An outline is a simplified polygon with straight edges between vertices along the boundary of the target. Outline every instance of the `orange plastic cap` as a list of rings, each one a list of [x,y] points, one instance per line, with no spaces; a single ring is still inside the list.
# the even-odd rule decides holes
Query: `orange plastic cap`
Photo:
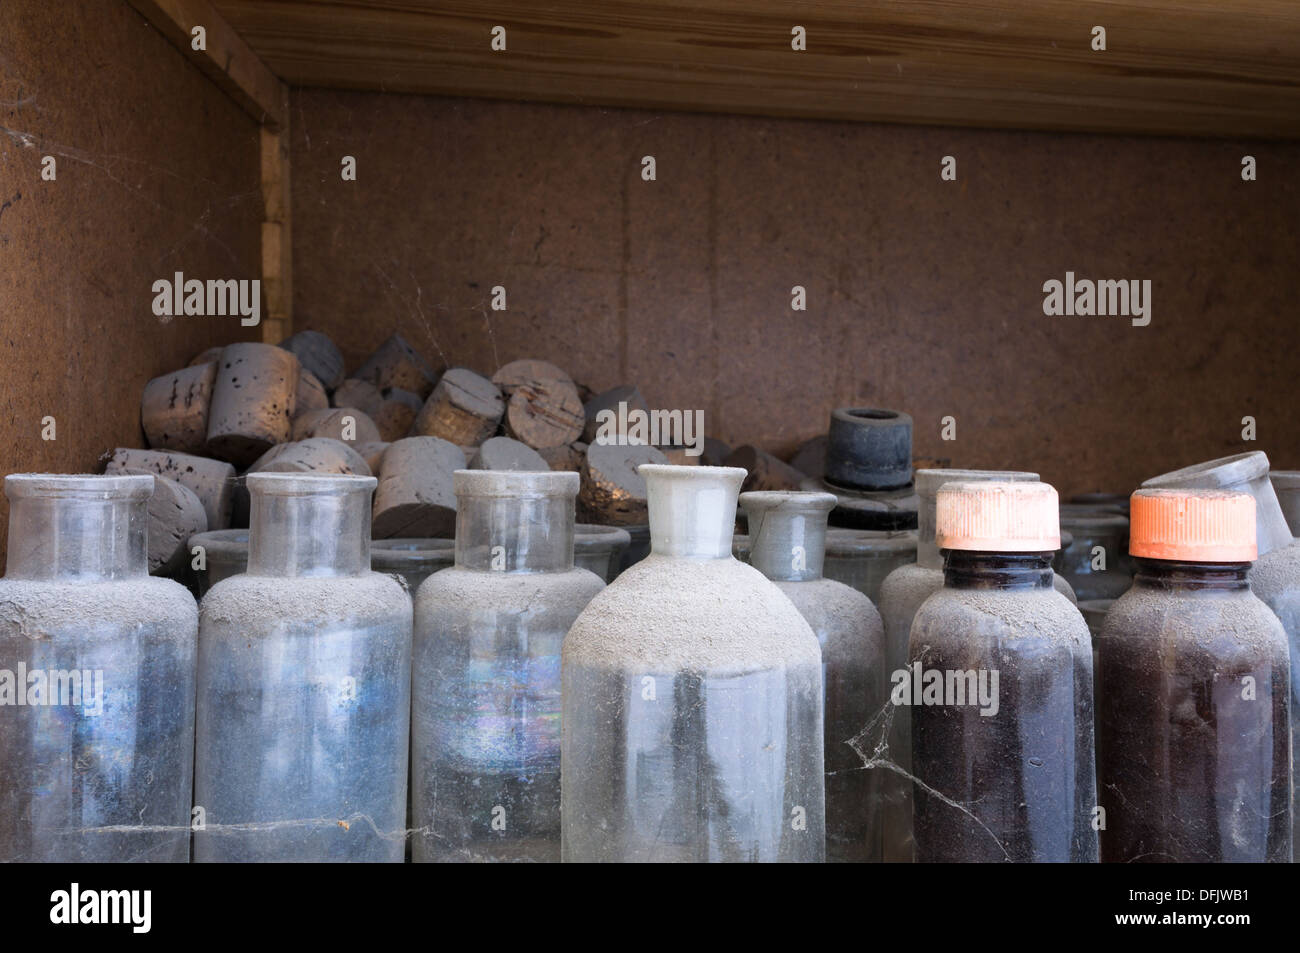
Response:
[[[1255,501],[1250,494],[1221,490],[1175,489],[1150,488],[1137,490],[1131,497],[1129,551],[1132,556],[1163,560],[1197,562],[1253,562],[1257,557]]]
[[[1058,494],[1051,485],[1040,482],[981,481],[945,483],[937,493],[936,540],[938,548],[986,552],[1045,552],[1060,549]]]

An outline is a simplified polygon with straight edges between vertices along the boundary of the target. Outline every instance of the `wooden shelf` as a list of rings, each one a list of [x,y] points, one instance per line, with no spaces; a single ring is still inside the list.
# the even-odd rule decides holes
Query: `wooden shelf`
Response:
[[[631,2],[627,0],[454,2],[426,0],[216,0],[214,7],[277,76],[291,84],[525,100],[853,120],[1144,134],[1300,138],[1300,5],[1290,0],[914,0],[870,3],[817,0],[796,5],[762,0]],[[507,51],[490,50],[490,30],[498,24],[507,28]],[[807,52],[791,51],[791,27],[797,24],[807,29]],[[1107,51],[1095,53],[1090,46],[1093,25],[1107,28]]]

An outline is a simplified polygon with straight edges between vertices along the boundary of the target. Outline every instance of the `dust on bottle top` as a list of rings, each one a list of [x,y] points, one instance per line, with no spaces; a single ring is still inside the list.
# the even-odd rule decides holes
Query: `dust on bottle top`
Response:
[[[1226,490],[1180,488],[1146,488],[1137,490],[1131,497],[1129,553],[1135,557],[1173,561],[1224,563],[1253,562],[1257,557],[1255,500],[1251,494]]]
[[[1030,481],[997,481],[959,482],[944,483],[937,493],[936,542],[940,549],[986,552],[1049,552],[1060,548],[1058,496],[1055,489],[1047,483]]]
[[[571,498],[577,495],[580,485],[579,473],[568,471],[490,470],[458,469],[453,472],[453,490],[456,496],[481,497],[527,498],[550,497]]]
[[[112,475],[78,474],[22,473],[5,476],[4,493],[9,500],[16,500],[25,498],[72,499],[87,501],[121,501],[146,500],[153,496],[155,485],[154,475],[148,474],[116,474]]]
[[[944,468],[922,468],[915,471],[914,480],[917,495],[923,499],[934,500],[937,496],[938,491],[945,483],[960,482],[1035,482],[1039,480],[1039,474],[1031,471],[1004,471]]]
[[[370,492],[377,486],[377,480],[373,476],[352,474],[283,472],[258,472],[249,474],[245,477],[249,491],[271,496],[335,495],[359,492]]]
[[[774,512],[796,514],[828,513],[835,507],[837,499],[833,494],[811,491],[776,490],[750,491],[739,494],[740,505],[749,513],[760,513]]]

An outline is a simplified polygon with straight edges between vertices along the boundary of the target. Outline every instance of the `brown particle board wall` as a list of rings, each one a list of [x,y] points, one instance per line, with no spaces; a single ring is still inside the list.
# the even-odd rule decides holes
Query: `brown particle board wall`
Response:
[[[353,367],[385,336],[398,329],[433,358],[487,372],[522,355],[553,360],[595,390],[635,382],[655,407],[704,409],[710,434],[784,452],[821,430],[833,405],[862,404],[905,409],[916,418],[916,454],[951,459],[955,466],[1035,468],[1065,494],[1098,489],[1129,491],[1143,478],[1175,466],[1246,449],[1265,449],[1278,467],[1300,467],[1300,415],[1295,412],[1300,144],[1002,132],[616,110],[303,89],[293,94],[296,327],[318,327],[336,337]],[[1046,317],[1042,284],[1070,270],[1081,277],[1152,280],[1152,323],[1135,328],[1123,317]],[[493,285],[507,288],[508,312],[487,309]],[[958,182],[940,181],[940,158],[957,157]],[[1241,419],[1256,416],[1259,441],[1243,445]],[[808,311],[790,310],[793,285],[807,287]],[[1258,182],[1241,181],[1241,157],[1258,161]],[[940,440],[941,418],[956,417],[957,440]],[[358,159],[355,183],[339,176],[344,155]],[[639,177],[644,155],[656,157],[657,181]]]
[[[147,379],[176,368],[205,347],[258,336],[233,317],[183,317],[164,322],[152,314],[152,283],[179,271],[196,278],[258,278],[261,206],[257,126],[123,0],[78,0],[53,4],[32,0],[6,0],[0,6],[0,445],[5,451],[5,471],[95,471],[100,454],[116,445],[142,445],[138,398]],[[57,179],[41,180],[42,156],[55,157]],[[42,440],[42,418],[55,417],[56,440]],[[0,501],[0,541],[7,522],[7,505]]]

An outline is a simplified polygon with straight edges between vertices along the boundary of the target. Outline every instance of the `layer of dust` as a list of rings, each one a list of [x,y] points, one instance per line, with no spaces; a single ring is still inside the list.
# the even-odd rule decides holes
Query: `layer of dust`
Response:
[[[884,625],[878,610],[865,595],[842,583],[825,578],[805,581],[775,581],[774,585],[795,605],[814,632],[820,634],[824,656],[841,657],[848,651],[860,652],[864,643],[870,646],[871,666],[884,666]]]
[[[906,662],[906,644],[912,620],[916,611],[929,596],[943,587],[943,574],[941,569],[932,569],[916,563],[899,567],[890,573],[882,583],[879,607],[886,626],[891,645],[903,645],[902,655],[894,660],[901,662]]]
[[[729,677],[779,666],[820,665],[821,653],[815,635],[793,603],[758,571],[732,558],[689,560],[652,554],[625,571],[590,603],[570,630],[564,644],[564,664],[598,668],[672,672],[697,672]]]
[[[200,609],[200,627],[216,624],[247,626],[252,632],[258,626],[288,620],[303,625],[336,623],[341,619],[356,620],[389,619],[404,612],[410,617],[410,602],[401,583],[392,576],[382,573],[369,572],[355,576],[319,576],[271,577],[240,574],[218,582],[204,597]]]
[[[429,577],[415,595],[416,610],[422,616],[435,613],[441,616],[463,617],[471,611],[525,605],[535,599],[546,607],[586,605],[604,586],[603,580],[591,571],[575,566],[570,570],[559,572],[498,572],[454,567],[442,570]]]
[[[1075,605],[1057,591],[1031,590],[988,590],[943,588],[928,598],[922,607],[929,614],[953,612],[986,616],[1004,625],[1006,637],[1016,638],[1034,634],[1057,636],[1064,635],[1091,652],[1091,643],[1086,624]],[[946,616],[944,625],[956,625],[947,621],[956,616]]]
[[[1300,542],[1269,552],[1258,559],[1248,573],[1249,582],[1254,593],[1271,606],[1275,606],[1290,589],[1300,593]],[[1291,634],[1300,636],[1300,632]]]
[[[1148,634],[1155,628],[1171,637],[1177,645],[1207,645],[1229,637],[1238,644],[1262,649],[1276,645],[1279,638],[1286,644],[1286,635],[1279,620],[1263,601],[1244,590],[1201,590],[1186,592],[1172,591],[1151,586],[1134,586],[1114,603],[1106,616],[1099,638],[1099,649],[1103,652],[1106,640],[1127,638],[1130,633]]]
[[[134,579],[92,583],[5,579],[0,580],[0,633],[12,631],[32,640],[47,639],[71,628],[88,638],[101,631],[111,637],[110,625],[114,630],[152,626],[163,632],[194,633],[198,620],[194,599],[182,585],[168,579],[144,576]]]
[[[942,570],[926,568],[918,564],[909,564],[892,571],[882,585],[880,607],[888,632],[891,645],[902,647],[901,655],[895,654],[894,659],[899,665],[906,663],[906,648],[912,620],[920,606],[928,597],[944,588],[944,578]],[[1075,602],[1072,589],[1063,577],[1053,574],[1053,588],[1073,606]],[[1002,602],[972,599],[967,601],[980,611],[1001,606]],[[1000,590],[962,590],[964,595],[998,595]]]

